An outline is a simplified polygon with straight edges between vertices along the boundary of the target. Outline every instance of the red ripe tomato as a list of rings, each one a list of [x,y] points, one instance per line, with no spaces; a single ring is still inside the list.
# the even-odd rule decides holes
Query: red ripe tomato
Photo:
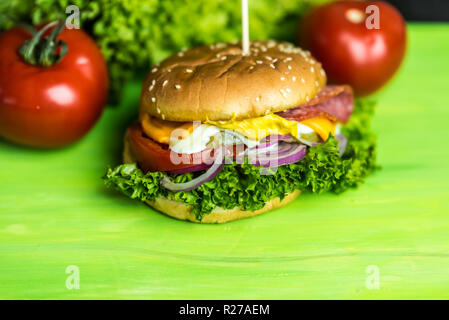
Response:
[[[135,159],[139,166],[144,172],[173,171],[173,172],[182,170],[188,168],[197,167],[202,164],[211,165],[213,164],[215,151],[212,149],[208,149],[192,154],[181,154],[173,153],[168,147],[168,145],[161,144],[156,142],[150,138],[146,137],[139,123],[135,123],[130,126],[127,133],[127,137],[131,154]],[[238,149],[237,145],[226,147],[226,154],[231,157],[235,157],[238,151],[240,152],[244,149]]]
[[[298,42],[304,47],[310,50],[315,57],[322,63],[330,81],[336,83],[346,83],[351,85],[358,96],[370,94],[384,85],[393,75],[401,64],[406,50],[406,25],[403,18],[397,10],[386,2],[378,1],[337,1],[312,9],[305,17],[298,33]],[[375,13],[378,13],[378,29],[376,29]],[[376,6],[379,11],[374,10],[372,6]]]
[[[188,155],[189,159],[188,163],[184,163],[174,164],[170,157],[171,151],[166,146],[164,149],[163,145],[156,142],[151,139],[144,136],[141,126],[137,123],[134,123],[128,130],[128,139],[131,153],[135,158],[141,169],[145,172],[149,171],[153,172],[158,171],[169,171],[187,168],[193,166],[193,159],[191,155]]]
[[[55,41],[62,40],[67,46],[68,51],[59,62],[45,66],[27,63],[18,51],[24,42],[31,39],[33,35],[23,28],[15,27],[0,35],[0,136],[11,141],[34,147],[58,147],[70,144],[84,136],[95,123],[101,114],[107,98],[108,80],[107,68],[103,56],[94,41],[82,30],[70,29],[63,29]],[[62,53],[61,47],[48,54]],[[43,35],[49,35],[50,30]]]

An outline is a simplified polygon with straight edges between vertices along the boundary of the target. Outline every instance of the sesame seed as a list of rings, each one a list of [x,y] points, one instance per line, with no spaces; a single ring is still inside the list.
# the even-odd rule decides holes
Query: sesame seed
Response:
[[[179,57],[183,57],[184,56],[184,52],[180,52],[177,54]]]
[[[149,91],[152,91],[154,87],[154,85],[152,85],[149,87]]]
[[[285,58],[283,61],[286,62],[290,61],[293,59],[290,57]]]
[[[278,61],[277,57],[276,59],[275,57],[272,62],[275,63]]]
[[[153,73],[157,72],[158,70],[158,68],[154,68],[150,71]]]
[[[301,82],[304,83],[305,83],[305,79],[303,78],[301,78]]]
[[[257,64],[261,64],[264,62],[261,60],[257,60],[256,62]]]
[[[285,77],[281,77],[280,79],[281,81],[285,81]]]
[[[260,96],[256,97],[256,101],[259,102],[260,101],[260,97],[258,97]]]
[[[289,94],[291,91],[291,89],[290,88],[286,88],[286,90]]]
[[[162,120],[165,120],[165,115],[163,114],[161,114]]]
[[[315,71],[314,67],[312,66],[310,69],[313,74]]]
[[[324,69],[321,69],[320,71],[323,76],[325,76],[325,72]]]
[[[273,60],[273,58],[269,56],[264,57],[268,60],[271,60],[269,61]]]
[[[221,55],[217,53],[216,56],[218,58],[222,57],[221,56]]]
[[[167,85],[168,81],[169,80],[164,80],[163,84],[161,85],[164,87]]]
[[[156,83],[156,80],[153,79],[152,81],[152,85],[153,87]]]
[[[296,76],[292,76],[292,81],[295,82],[296,82]]]
[[[190,73],[194,72],[193,71],[192,69],[187,68],[185,71],[185,72]]]
[[[175,84],[175,88],[179,90],[181,87],[179,84]]]
[[[254,68],[254,66],[250,66],[249,69],[249,70],[253,70]]]
[[[161,112],[158,106],[157,108],[157,113],[160,114]]]
[[[315,81],[315,85],[318,87],[319,86],[319,82],[317,81]]]
[[[306,101],[309,102],[310,100],[309,96],[306,96]]]
[[[265,115],[268,115],[270,112],[270,110],[266,110],[265,113]]]
[[[292,70],[292,66],[290,65],[289,65],[286,67],[290,70]]]
[[[156,102],[156,98],[154,97],[152,97],[151,100],[154,104]]]
[[[275,65],[274,64],[270,64],[270,67],[274,69],[275,69]]]
[[[280,89],[281,94],[282,94],[285,98],[287,94],[284,89]]]
[[[223,60],[223,61],[227,59],[227,56],[223,56],[222,58],[221,56],[221,60]]]

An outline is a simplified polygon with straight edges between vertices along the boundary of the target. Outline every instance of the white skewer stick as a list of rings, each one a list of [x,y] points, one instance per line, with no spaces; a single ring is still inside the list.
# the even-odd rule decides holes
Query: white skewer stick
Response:
[[[241,5],[242,25],[242,54],[245,55],[249,55],[250,52],[249,47],[250,47],[249,42],[249,31],[248,10],[248,0],[241,0]]]

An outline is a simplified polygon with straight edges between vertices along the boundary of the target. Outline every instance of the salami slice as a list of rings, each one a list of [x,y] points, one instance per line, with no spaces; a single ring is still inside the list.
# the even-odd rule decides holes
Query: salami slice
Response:
[[[353,92],[350,86],[346,85],[328,85],[321,91],[310,101],[307,103],[286,111],[277,113],[280,116],[289,120],[301,121],[316,117],[325,117],[332,121],[347,122],[352,114],[354,103]]]

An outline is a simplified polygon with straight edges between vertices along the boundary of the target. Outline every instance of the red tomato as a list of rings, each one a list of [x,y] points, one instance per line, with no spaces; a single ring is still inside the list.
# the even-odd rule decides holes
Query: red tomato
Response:
[[[144,136],[141,126],[137,122],[128,129],[128,137],[130,145],[130,149],[132,154],[135,158],[141,169],[145,172],[149,171],[153,172],[160,171],[172,171],[191,167],[202,163],[202,160],[210,162],[210,157],[213,156],[213,152],[207,152],[205,151],[194,154],[174,154],[179,161],[179,163],[175,163],[171,158],[171,152],[168,147],[158,143],[151,139]]]
[[[298,33],[298,41],[304,47],[310,50],[315,57],[321,62],[331,82],[351,84],[357,95],[365,95],[373,92],[385,84],[393,75],[400,65],[405,53],[406,45],[406,25],[403,18],[397,10],[386,2],[376,1],[339,1],[317,7],[306,15]],[[376,13],[369,8],[366,14],[366,8],[371,5],[377,6],[379,14],[379,28],[368,29],[367,25],[372,27],[374,22],[372,14]]]
[[[99,49],[93,40],[84,31],[75,29],[69,30],[65,28],[57,38],[67,44],[68,52],[60,61],[53,65],[47,67],[43,67],[26,63],[18,51],[24,41],[31,39],[32,35],[23,28],[16,27],[9,30],[0,35],[0,136],[14,142],[35,147],[58,147],[67,145],[83,137],[95,123],[101,114],[106,101],[108,84],[108,77],[105,61]]]
[[[212,165],[214,158],[214,149],[208,149],[192,154],[183,154],[173,153],[168,147],[168,145],[161,144],[145,136],[139,123],[135,123],[128,128],[128,140],[131,152],[139,166],[144,172],[172,171],[174,172],[186,168],[194,167],[203,164]],[[239,152],[243,151],[243,145],[227,146],[225,152],[227,156],[231,157],[235,160],[235,155]]]

